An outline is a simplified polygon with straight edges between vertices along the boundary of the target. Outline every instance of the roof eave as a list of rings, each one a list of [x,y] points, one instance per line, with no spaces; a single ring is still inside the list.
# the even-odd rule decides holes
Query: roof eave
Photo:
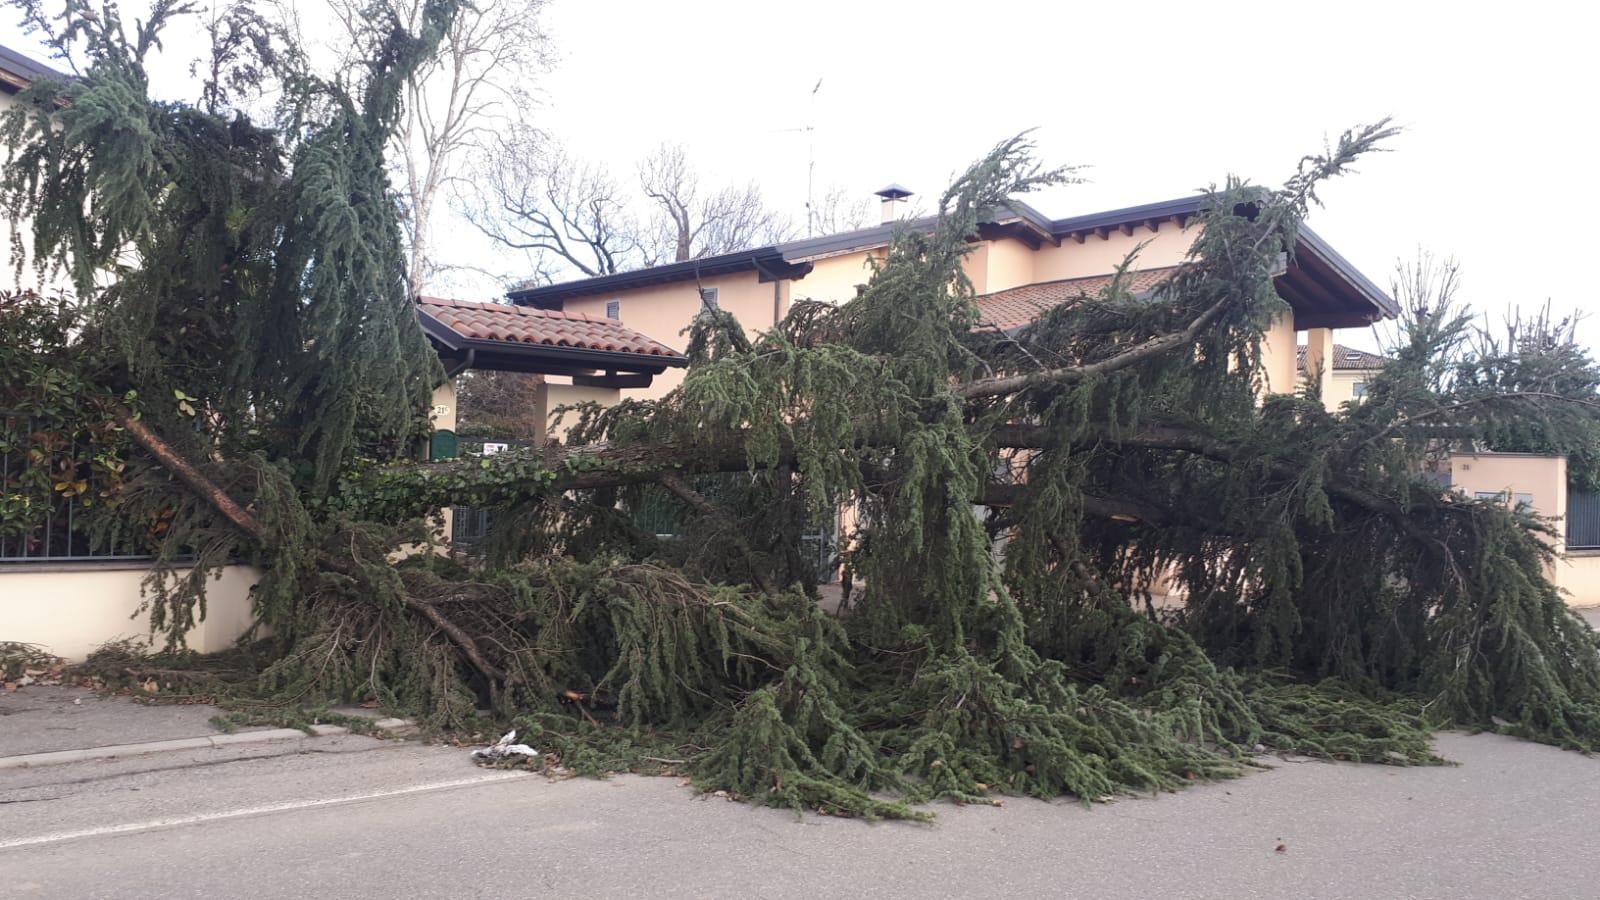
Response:
[[[658,374],[668,368],[683,367],[688,363],[687,358],[679,354],[668,356],[603,350],[524,342],[465,338],[458,335],[454,346],[447,345],[452,352],[475,351],[478,359],[493,356],[522,359],[527,361],[548,360],[553,368],[564,369],[548,374],[570,374],[571,369],[583,369],[650,374]],[[525,371],[537,371],[536,367]]]
[[[517,305],[544,307],[554,306],[567,299],[615,293],[640,288],[751,271],[756,271],[762,281],[790,277],[795,267],[786,259],[777,246],[767,246],[750,250],[621,273],[508,292],[506,296]]]
[[[442,322],[419,306],[417,310],[417,319],[427,337],[432,341],[450,351],[462,350],[465,338],[448,325]]]
[[[598,370],[650,374],[659,374],[667,368],[687,366],[687,358],[677,353],[659,355],[580,348],[538,343],[468,338],[420,307],[417,319],[440,355],[474,353],[476,359],[486,361],[495,357],[517,360],[519,365],[516,371],[572,374],[574,370]],[[540,367],[540,360],[549,361],[549,366]]]
[[[1314,256],[1342,279],[1364,299],[1381,312],[1380,318],[1394,318],[1399,314],[1400,308],[1398,303],[1335,250],[1328,242],[1306,226],[1302,225],[1297,234],[1296,255],[1308,249]]]
[[[1152,221],[1162,221],[1176,217],[1190,217],[1200,214],[1209,197],[1200,195],[1055,220],[1049,223],[1050,233],[1059,240],[1073,235],[1130,224],[1136,225]]]
[[[69,79],[71,76],[21,54],[7,47],[0,46],[0,91],[11,94],[16,94],[32,86],[33,82],[43,78]]]

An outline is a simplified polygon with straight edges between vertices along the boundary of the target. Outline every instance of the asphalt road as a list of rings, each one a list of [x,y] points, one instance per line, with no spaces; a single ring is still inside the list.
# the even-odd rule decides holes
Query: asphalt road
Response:
[[[1002,808],[941,808],[934,826],[834,820],[697,797],[675,779],[549,780],[539,776],[475,768],[462,750],[352,737],[321,739],[299,754],[181,754],[0,773],[0,897],[57,898],[468,898],[1094,897],[1099,898],[1584,898],[1600,897],[1600,760],[1494,736],[1443,735],[1439,748],[1460,767],[1408,769],[1292,761],[1244,779],[1094,807],[1013,799]]]

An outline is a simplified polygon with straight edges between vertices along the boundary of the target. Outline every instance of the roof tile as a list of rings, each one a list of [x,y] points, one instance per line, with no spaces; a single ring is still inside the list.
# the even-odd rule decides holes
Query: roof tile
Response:
[[[1382,368],[1389,360],[1383,356],[1338,344],[1332,344],[1332,371],[1369,371]],[[1298,370],[1305,370],[1306,345],[1298,345],[1296,363]]]
[[[1108,274],[1025,285],[977,297],[981,324],[1002,329],[1011,329],[1030,323],[1064,302],[1084,296],[1095,297],[1112,284],[1114,275]],[[1152,290],[1177,270],[1175,266],[1131,272],[1125,279],[1125,288],[1137,295]]]
[[[671,358],[683,358],[679,352],[613,320],[580,313],[546,310],[530,307],[423,297],[418,299],[418,309],[468,339],[573,348]]]

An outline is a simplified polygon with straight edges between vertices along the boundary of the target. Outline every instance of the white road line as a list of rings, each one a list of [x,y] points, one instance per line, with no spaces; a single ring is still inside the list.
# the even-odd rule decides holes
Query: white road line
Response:
[[[0,850],[42,845],[85,838],[124,834],[295,810],[310,809],[502,781],[527,777],[527,772],[503,771],[470,778],[424,784],[339,797],[287,802],[226,811],[185,816],[26,837],[0,841]]]

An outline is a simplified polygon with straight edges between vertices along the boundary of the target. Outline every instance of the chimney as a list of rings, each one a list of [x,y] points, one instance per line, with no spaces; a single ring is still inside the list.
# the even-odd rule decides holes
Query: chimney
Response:
[[[903,214],[906,199],[914,194],[898,184],[892,184],[874,194],[881,199],[881,224],[889,224],[900,218]]]

